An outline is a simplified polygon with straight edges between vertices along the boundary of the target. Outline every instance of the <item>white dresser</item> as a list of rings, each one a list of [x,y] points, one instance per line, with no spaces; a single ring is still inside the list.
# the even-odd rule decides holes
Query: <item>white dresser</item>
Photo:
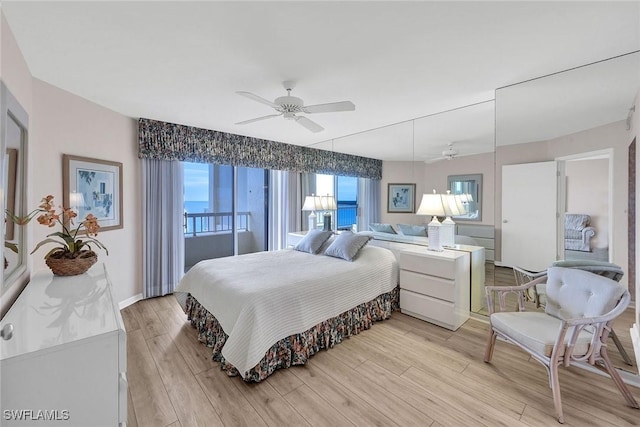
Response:
[[[457,330],[469,317],[471,272],[470,253],[459,251],[445,250],[441,252],[429,251],[423,247],[418,247],[414,249],[403,249],[398,254],[400,273],[400,306],[401,312],[452,330]]]
[[[0,414],[2,426],[50,425],[75,426],[117,426],[126,424],[127,401],[126,354],[126,334],[117,303],[113,299],[111,284],[104,266],[98,263],[83,275],[68,277],[55,277],[48,270],[37,273],[2,320],[0,328],[11,322],[15,328],[11,340],[0,340],[0,371],[1,377]]]

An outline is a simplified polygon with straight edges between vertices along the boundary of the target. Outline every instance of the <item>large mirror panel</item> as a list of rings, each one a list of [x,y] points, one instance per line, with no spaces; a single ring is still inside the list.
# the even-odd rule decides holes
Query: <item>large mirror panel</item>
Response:
[[[1,148],[4,152],[3,172],[4,192],[4,206],[7,211],[17,216],[24,216],[26,212],[26,159],[28,132],[28,116],[24,110],[2,82],[1,87],[1,108],[3,131],[1,135]],[[12,286],[25,273],[27,260],[26,233],[25,227],[14,224],[9,217],[5,215],[4,228],[4,264],[2,292]]]
[[[610,262],[620,266],[625,273],[620,281],[635,293],[635,281],[628,278],[635,270],[635,259],[629,256],[627,207],[630,195],[629,176],[629,148],[633,138],[629,123],[640,84],[640,52],[632,53],[496,90],[495,216],[496,236],[496,284],[514,284],[513,267],[533,271],[544,270],[555,262],[587,263],[592,264]],[[629,330],[634,319],[634,307],[616,321],[619,341],[611,344],[609,353],[617,367],[637,371]],[[544,309],[544,299],[530,302],[532,309]]]

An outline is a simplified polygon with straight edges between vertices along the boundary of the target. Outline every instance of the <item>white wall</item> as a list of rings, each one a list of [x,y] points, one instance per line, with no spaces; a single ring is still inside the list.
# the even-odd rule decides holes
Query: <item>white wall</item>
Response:
[[[585,160],[566,161],[565,170],[567,181],[567,201],[566,212],[570,213],[590,215],[591,219],[590,225],[595,229],[596,234],[591,241],[592,248],[607,248],[609,244],[608,232],[609,210],[609,159],[589,159]]]
[[[113,283],[116,300],[123,301],[142,292],[141,173],[140,161],[137,157],[137,120],[119,114],[37,79],[33,79],[33,108],[28,163],[30,187],[28,206],[37,206],[41,198],[49,194],[53,194],[58,203],[62,204],[62,155],[67,154],[119,162],[123,163],[123,229],[112,230],[100,233],[97,238],[109,248],[109,256],[98,250],[99,262],[105,262]],[[31,249],[52,230],[33,222],[29,225],[33,232],[28,244]],[[30,257],[33,272],[46,267],[43,257],[46,251],[41,250]]]

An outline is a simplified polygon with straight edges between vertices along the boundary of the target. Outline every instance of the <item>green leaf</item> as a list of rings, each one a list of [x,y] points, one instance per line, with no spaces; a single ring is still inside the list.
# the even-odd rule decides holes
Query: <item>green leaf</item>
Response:
[[[58,241],[54,239],[44,239],[44,240],[38,243],[34,249],[30,254],[31,254],[35,253],[38,249],[46,244],[50,243],[54,243],[58,245],[62,244]],[[62,245],[55,249],[66,249],[66,246]]]

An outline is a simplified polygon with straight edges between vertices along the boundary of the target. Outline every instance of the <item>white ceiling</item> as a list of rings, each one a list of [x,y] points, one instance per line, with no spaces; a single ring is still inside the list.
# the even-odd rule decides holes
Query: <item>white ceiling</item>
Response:
[[[301,145],[307,145],[389,160],[428,159],[440,156],[449,141],[466,154],[492,150],[493,132],[493,103],[482,103],[469,110],[459,108],[494,99],[494,89],[640,49],[640,2],[267,2],[21,2],[4,0],[1,5],[33,76],[128,116],[151,118]],[[239,90],[250,91],[270,100],[286,94],[280,83],[286,79],[298,82],[293,94],[312,104],[348,100],[354,101],[357,111],[312,115],[326,130],[316,135],[281,117],[242,126],[233,123],[273,113],[270,108],[235,94]],[[426,118],[367,133],[363,132],[420,117]]]

